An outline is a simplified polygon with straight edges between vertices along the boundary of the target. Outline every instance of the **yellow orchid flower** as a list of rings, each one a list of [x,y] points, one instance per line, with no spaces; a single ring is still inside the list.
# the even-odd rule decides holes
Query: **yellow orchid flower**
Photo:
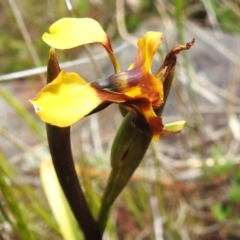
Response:
[[[121,70],[120,65],[113,51],[111,43],[108,37],[98,22],[89,18],[63,18],[53,24],[50,28],[50,33],[43,34],[43,40],[53,48],[60,49],[67,49],[86,44],[93,43],[100,43],[106,50],[111,60],[116,73],[105,79],[99,80],[88,83],[75,73],[68,73],[62,70],[55,79],[44,87],[36,98],[30,101],[34,106],[36,112],[41,119],[49,124],[61,127],[69,126],[85,116],[95,112],[111,103],[117,103],[133,113],[134,117],[133,125],[140,131],[158,140],[164,128],[162,123],[162,119],[157,116],[154,111],[162,106],[163,102],[163,80],[159,74],[153,75],[151,71],[151,66],[153,57],[162,41],[162,32],[148,32],[138,40],[138,53],[135,59],[126,72]],[[50,57],[55,57],[52,50]]]

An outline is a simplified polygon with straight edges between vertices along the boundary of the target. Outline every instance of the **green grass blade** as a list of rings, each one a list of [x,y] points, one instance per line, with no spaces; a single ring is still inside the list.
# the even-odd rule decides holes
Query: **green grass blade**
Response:
[[[21,239],[26,239],[31,240],[35,239],[29,228],[27,220],[24,215],[24,213],[21,209],[19,203],[17,195],[16,197],[15,189],[7,182],[8,178],[3,174],[4,172],[2,168],[0,168],[0,173],[1,171],[0,178],[0,189],[7,206],[10,211],[12,216],[14,219],[14,221],[10,221],[11,218],[9,217],[6,219],[12,226],[16,235]],[[4,209],[1,206],[2,210]]]

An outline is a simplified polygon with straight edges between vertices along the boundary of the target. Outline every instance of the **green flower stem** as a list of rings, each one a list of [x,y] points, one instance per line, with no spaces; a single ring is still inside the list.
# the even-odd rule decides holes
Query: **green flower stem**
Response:
[[[111,162],[112,170],[110,174],[106,188],[102,200],[98,220],[100,228],[102,235],[106,226],[109,212],[111,206],[128,182],[134,172],[139,165],[146,152],[151,141],[151,138],[135,129],[132,125],[132,116],[129,112],[125,117],[115,137],[111,151]],[[156,115],[161,116],[168,97],[175,71],[176,59],[177,59],[176,55],[183,50],[189,49],[193,45],[195,40],[194,39],[185,45],[181,45],[174,48],[169,52],[165,58],[164,62],[158,71],[157,76],[160,79],[158,80],[163,82],[164,96],[164,103],[160,109],[156,110]],[[122,112],[123,116],[126,112]]]
[[[78,223],[84,234],[86,240],[98,240],[102,239],[97,222],[96,222],[91,213],[82,190],[75,170],[73,156],[72,157],[70,134],[70,127],[62,128],[48,124],[46,126],[47,130],[47,134],[49,147],[52,158],[53,163],[58,179],[68,202]],[[60,71],[58,63],[55,57],[55,55],[53,48],[50,52],[50,56],[48,64],[48,83],[52,81],[56,77]]]
[[[128,113],[124,119],[118,131],[114,140],[111,152],[111,160],[112,170],[109,177],[107,185],[102,200],[102,204],[100,210],[98,221],[101,232],[103,233],[107,223],[110,207],[126,185],[134,172],[139,165],[146,152],[148,148],[152,138],[147,136],[139,131],[132,127],[132,114]],[[164,84],[164,105],[160,109],[156,111],[159,116],[161,116],[163,110],[170,90],[172,81],[174,74],[175,69],[174,65],[169,70],[168,74],[165,79]]]
[[[123,122],[118,131],[113,143],[111,155],[112,165],[112,170],[109,177],[107,185],[102,200],[102,204],[100,209],[99,216],[98,220],[101,233],[103,233],[107,223],[109,211],[111,206],[117,197],[126,185],[131,177],[133,173],[139,165],[149,145],[151,138],[139,132],[139,131],[132,127],[132,116],[129,112],[125,118]]]

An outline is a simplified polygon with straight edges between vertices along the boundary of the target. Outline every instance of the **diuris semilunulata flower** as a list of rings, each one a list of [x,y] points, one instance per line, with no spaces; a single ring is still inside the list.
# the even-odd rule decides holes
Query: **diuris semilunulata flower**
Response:
[[[155,110],[159,109],[164,103],[162,74],[159,71],[163,69],[161,67],[156,75],[152,74],[151,68],[153,57],[162,41],[162,32],[148,32],[138,40],[138,53],[133,62],[126,71],[122,71],[118,60],[114,54],[111,43],[107,35],[97,21],[90,18],[63,18],[54,23],[50,28],[50,33],[43,34],[43,40],[53,48],[60,49],[70,49],[82,45],[92,43],[99,43],[104,47],[107,52],[115,70],[114,74],[107,78],[93,81],[89,83],[77,74],[61,71],[55,79],[44,87],[36,98],[30,101],[34,106],[37,114],[44,122],[60,127],[66,127],[72,125],[80,119],[92,113],[101,106],[109,105],[105,103],[117,103],[129,111],[134,114],[133,124],[138,130],[158,140],[164,128],[161,118],[156,115]]]

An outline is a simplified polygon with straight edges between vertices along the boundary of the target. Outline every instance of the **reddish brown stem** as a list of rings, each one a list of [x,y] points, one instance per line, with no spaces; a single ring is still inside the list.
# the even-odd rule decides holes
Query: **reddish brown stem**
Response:
[[[72,211],[79,225],[82,230],[86,240],[100,240],[102,239],[98,225],[91,213],[82,190],[75,170],[73,156],[72,157],[70,134],[70,127],[62,128],[48,124],[46,124],[47,134],[49,147],[53,163],[59,182],[61,186]],[[48,76],[47,83],[49,83],[56,78],[60,71],[59,65],[55,56],[54,50],[51,49],[48,64]]]

